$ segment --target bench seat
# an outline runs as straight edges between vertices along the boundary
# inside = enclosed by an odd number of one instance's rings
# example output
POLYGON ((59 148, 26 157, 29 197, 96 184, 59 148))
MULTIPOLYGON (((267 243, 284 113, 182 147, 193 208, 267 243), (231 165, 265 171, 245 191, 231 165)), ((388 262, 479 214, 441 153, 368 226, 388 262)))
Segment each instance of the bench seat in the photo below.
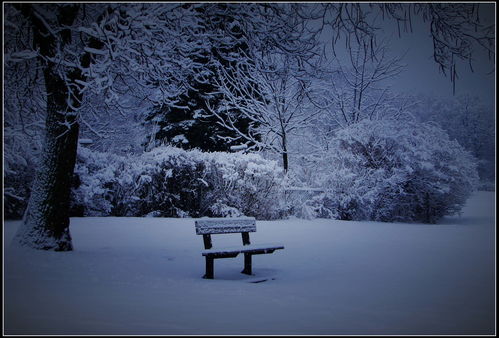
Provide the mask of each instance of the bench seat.
POLYGON ((273 243, 269 243, 267 244, 255 244, 235 246, 230 246, 221 248, 211 249, 206 250, 202 251, 202 256, 211 256, 215 258, 218 256, 223 257, 230 257, 227 255, 235 254, 235 256, 229 256, 232 257, 236 257, 240 253, 262 254, 271 253, 276 250, 280 249, 284 249, 284 246, 279 244, 273 243))

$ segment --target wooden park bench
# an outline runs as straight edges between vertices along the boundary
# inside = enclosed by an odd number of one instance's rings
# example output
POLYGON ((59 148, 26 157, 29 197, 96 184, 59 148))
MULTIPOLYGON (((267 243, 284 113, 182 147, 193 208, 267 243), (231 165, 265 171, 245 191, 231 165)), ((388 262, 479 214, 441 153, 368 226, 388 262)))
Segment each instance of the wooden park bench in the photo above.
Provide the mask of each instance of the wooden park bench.
POLYGON ((210 279, 214 279, 214 259, 227 258, 237 257, 239 253, 244 253, 244 269, 240 272, 250 275, 252 274, 252 255, 265 254, 269 254, 279 249, 284 249, 283 245, 255 245, 250 243, 249 232, 256 232, 256 225, 255 218, 251 217, 241 217, 237 218, 202 218, 195 221, 196 235, 203 235, 204 246, 205 250, 202 253, 206 261, 206 271, 203 278, 210 279), (230 234, 233 233, 241 233, 242 237, 242 246, 235 246, 213 249, 211 237, 212 234, 230 234))

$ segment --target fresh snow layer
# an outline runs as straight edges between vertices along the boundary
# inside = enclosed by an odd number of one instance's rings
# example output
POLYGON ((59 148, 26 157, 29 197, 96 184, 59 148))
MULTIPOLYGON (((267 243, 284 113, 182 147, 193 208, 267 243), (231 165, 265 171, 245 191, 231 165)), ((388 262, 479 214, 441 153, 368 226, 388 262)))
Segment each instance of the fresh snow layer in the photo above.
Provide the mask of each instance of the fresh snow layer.
POLYGON ((210 249, 204 250, 202 251, 202 255, 208 254, 216 252, 217 253, 223 253, 239 251, 239 252, 250 251, 263 250, 267 250, 278 249, 276 250, 284 249, 284 246, 282 244, 274 243, 258 243, 256 244, 244 245, 234 246, 214 247, 210 249))
MULTIPOLYGON (((205 267, 202 236, 195 235, 194 219, 126 218, 72 218, 71 229, 75 251, 69 252, 48 252, 22 248, 9 244, 20 222, 4 221, 4 334, 130 334, 156 334, 167 335, 190 334, 324 334, 331 335, 354 334, 495 334, 495 192, 478 192, 469 201, 461 217, 447 217, 437 225, 297 219, 274 221, 257 221, 257 232, 250 236, 253 243, 280 242, 286 247, 271 254, 253 256, 253 276, 242 275, 243 257, 215 260, 215 280, 201 279, 205 267), (269 279, 260 283, 249 282, 269 279)), ((242 240, 238 234, 213 236, 213 246, 236 245, 242 240)))

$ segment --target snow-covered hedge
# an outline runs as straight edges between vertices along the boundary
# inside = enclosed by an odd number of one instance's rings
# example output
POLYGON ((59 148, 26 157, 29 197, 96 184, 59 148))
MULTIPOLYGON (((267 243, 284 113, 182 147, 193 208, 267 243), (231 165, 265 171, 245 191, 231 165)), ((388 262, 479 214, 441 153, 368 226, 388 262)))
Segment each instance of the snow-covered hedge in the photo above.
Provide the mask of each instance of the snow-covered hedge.
POLYGON ((325 166, 330 169, 320 184, 327 191, 311 201, 317 216, 351 220, 401 221, 406 222, 417 221, 433 223, 443 216, 458 213, 478 183, 478 177, 475 158, 455 141, 451 141, 445 131, 432 124, 415 122, 411 120, 405 121, 380 120, 376 121, 366 120, 339 131, 333 139, 325 160, 325 166))
POLYGON ((94 152, 87 149, 80 149, 76 171, 81 182, 78 188, 74 190, 74 206, 83 206, 85 216, 151 216, 174 217, 197 217, 206 216, 217 217, 246 215, 262 219, 273 219, 282 217, 284 212, 279 202, 282 191, 282 170, 275 161, 266 160, 256 154, 214 153, 206 153, 196 150, 188 151, 164 145, 140 155, 123 156, 94 152))

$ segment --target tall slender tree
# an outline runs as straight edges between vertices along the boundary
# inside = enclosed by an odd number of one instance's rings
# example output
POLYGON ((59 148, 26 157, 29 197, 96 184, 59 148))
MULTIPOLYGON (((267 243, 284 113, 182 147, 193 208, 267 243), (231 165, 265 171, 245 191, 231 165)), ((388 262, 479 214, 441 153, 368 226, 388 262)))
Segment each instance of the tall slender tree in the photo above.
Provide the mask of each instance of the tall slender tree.
POLYGON ((260 7, 259 17, 267 18, 272 14, 273 20, 252 22, 254 26, 247 24, 246 28, 252 33, 247 33, 249 50, 234 63, 217 67, 217 75, 214 80, 222 96, 221 104, 217 106, 210 106, 210 112, 219 119, 219 124, 236 134, 231 139, 243 143, 248 149, 269 150, 280 155, 286 172, 289 167, 289 138, 298 131, 303 129, 309 121, 317 114, 307 106, 313 84, 311 77, 319 55, 318 42, 315 35, 306 31, 307 22, 299 17, 289 5, 278 5, 270 7, 260 7), (242 116, 249 121, 248 128, 244 131, 238 124, 238 119, 242 116))

